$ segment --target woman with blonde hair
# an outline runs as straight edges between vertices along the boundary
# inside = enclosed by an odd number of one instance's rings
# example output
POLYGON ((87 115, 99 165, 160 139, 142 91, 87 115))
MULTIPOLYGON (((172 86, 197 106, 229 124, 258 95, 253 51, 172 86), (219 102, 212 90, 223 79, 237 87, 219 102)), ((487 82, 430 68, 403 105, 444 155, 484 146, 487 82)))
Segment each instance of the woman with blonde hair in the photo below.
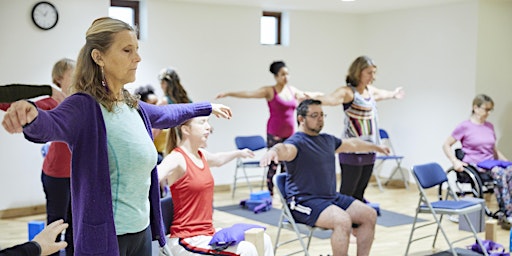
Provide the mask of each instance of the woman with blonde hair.
POLYGON ((55 109, 48 111, 44 111, 25 101, 14 102, 5 115, 2 124, 9 133, 24 133, 28 140, 35 142, 60 141, 66 142, 72 151, 71 168, 71 183, 75 255, 99 255, 110 256, 151 255, 151 239, 158 240, 161 246, 166 245, 160 209, 158 179, 156 169, 157 153, 152 141, 151 128, 163 129, 175 126, 193 117, 213 114, 219 117, 230 118, 232 113, 228 107, 218 104, 202 103, 156 106, 140 101, 123 87, 134 81, 138 64, 141 60, 138 50, 139 46, 135 31, 131 26, 120 20, 104 17, 95 20, 86 33, 86 41, 78 56, 72 87, 72 94, 55 109))

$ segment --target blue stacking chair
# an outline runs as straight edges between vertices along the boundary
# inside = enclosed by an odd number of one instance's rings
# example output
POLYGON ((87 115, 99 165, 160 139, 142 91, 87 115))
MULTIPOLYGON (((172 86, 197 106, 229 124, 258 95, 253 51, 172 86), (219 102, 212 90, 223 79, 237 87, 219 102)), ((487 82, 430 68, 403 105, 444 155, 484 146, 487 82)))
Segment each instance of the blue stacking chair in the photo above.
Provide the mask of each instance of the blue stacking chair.
MULTIPOLYGON (((266 180, 266 172, 267 168, 261 167, 258 160, 249 160, 245 161, 241 158, 237 158, 232 189, 232 197, 233 199, 237 186, 237 181, 240 179, 245 179, 251 194, 252 192, 252 188, 250 180, 252 178, 258 177, 262 177, 261 184, 261 189, 263 189, 264 184, 266 180), (263 174, 259 174, 249 175, 247 173, 246 168, 258 168, 262 170, 263 174), (238 169, 242 169, 243 176, 239 174, 238 169)), ((263 149, 265 149, 267 145, 265 140, 262 136, 257 135, 253 136, 239 136, 235 137, 235 142, 237 149, 241 150, 247 148, 253 151, 257 151, 263 149)))
POLYGON ((405 254, 408 255, 410 246, 413 242, 434 236, 434 240, 432 246, 434 248, 440 230, 450 248, 452 255, 458 255, 453 245, 454 243, 471 238, 477 241, 485 255, 488 255, 481 241, 478 237, 476 231, 467 214, 475 212, 481 213, 482 205, 476 202, 460 200, 454 192, 448 182, 447 176, 442 167, 436 163, 427 163, 429 164, 418 165, 414 166, 412 170, 419 192, 419 201, 416 208, 416 212, 410 235, 405 254), (445 232, 441 223, 444 214, 453 215, 451 214, 463 216, 471 230, 471 235, 459 239, 451 242, 445 232), (447 190, 453 200, 439 200, 432 203, 427 196, 426 189, 432 188, 436 186, 441 186, 445 181, 448 185, 447 190), (437 226, 435 234, 425 236, 413 239, 414 232, 418 229, 426 227, 434 224, 437 226), (435 221, 416 226, 419 214, 431 214, 435 221))
POLYGON ((383 190, 380 178, 380 173, 385 162, 391 161, 395 163, 395 166, 391 174, 385 184, 386 186, 392 178, 398 173, 400 174, 403 181, 406 189, 408 189, 408 180, 404 173, 408 174, 408 170, 402 167, 401 164, 404 156, 400 155, 397 155, 395 150, 391 142, 389 135, 387 131, 383 129, 379 129, 379 133, 382 144, 383 144, 389 147, 391 152, 390 155, 377 155, 376 160, 374 167, 374 175, 377 183, 380 190, 383 191, 383 190))
POLYGON ((290 255, 299 253, 303 253, 307 256, 310 255, 308 251, 309 247, 313 234, 316 229, 325 230, 325 229, 317 227, 312 227, 301 223, 297 223, 294 219, 290 209, 287 203, 286 196, 286 181, 288 174, 286 173, 281 173, 274 175, 273 180, 274 186, 277 188, 280 201, 282 205, 282 212, 278 224, 278 230, 274 247, 274 255, 279 255, 276 254, 277 248, 284 245, 289 243, 298 241, 302 247, 297 251, 296 251, 286 255, 290 255), (296 238, 292 239, 279 243, 279 240, 282 228, 286 228, 292 230, 296 234, 296 238), (307 235, 301 233, 300 230, 307 230, 307 235), (302 239, 307 239, 306 244, 302 239))

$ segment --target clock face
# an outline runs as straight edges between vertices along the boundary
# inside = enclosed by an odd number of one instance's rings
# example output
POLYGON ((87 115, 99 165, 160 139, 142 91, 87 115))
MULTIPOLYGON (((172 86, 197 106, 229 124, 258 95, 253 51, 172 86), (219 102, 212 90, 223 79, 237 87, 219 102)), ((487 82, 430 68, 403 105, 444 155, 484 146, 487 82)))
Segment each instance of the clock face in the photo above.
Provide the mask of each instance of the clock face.
POLYGON ((56 26, 58 19, 58 14, 57 10, 54 5, 48 2, 39 2, 33 7, 32 12, 32 19, 35 25, 41 29, 46 30, 48 30, 56 26))

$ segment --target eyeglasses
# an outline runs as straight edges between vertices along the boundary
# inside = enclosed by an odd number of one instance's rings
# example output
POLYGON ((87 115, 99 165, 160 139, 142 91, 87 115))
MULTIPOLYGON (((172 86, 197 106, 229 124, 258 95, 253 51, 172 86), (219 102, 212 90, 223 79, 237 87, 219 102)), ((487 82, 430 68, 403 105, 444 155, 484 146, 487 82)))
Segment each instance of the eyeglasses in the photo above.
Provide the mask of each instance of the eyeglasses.
POLYGON ((310 117, 314 119, 317 119, 321 117, 325 118, 327 115, 328 114, 320 113, 315 113, 308 115, 303 115, 309 117, 310 117))

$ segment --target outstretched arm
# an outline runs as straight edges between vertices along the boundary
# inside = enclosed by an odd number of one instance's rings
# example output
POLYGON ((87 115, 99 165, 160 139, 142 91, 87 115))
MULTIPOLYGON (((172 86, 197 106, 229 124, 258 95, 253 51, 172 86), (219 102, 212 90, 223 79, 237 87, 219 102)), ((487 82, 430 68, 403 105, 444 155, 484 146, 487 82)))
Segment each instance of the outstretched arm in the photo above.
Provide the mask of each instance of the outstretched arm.
POLYGON ((388 155, 390 153, 390 149, 388 147, 374 144, 357 138, 348 138, 342 140, 342 144, 336 149, 336 153, 345 152, 377 152, 388 155))
POLYGON ((464 166, 467 166, 467 163, 462 162, 461 160, 457 159, 452 149, 452 145, 456 143, 457 141, 456 139, 451 136, 449 136, 444 143, 442 148, 444 152, 448 159, 452 162, 453 168, 457 171, 462 171, 464 166))
POLYGON ((324 96, 324 93, 322 92, 308 92, 310 91, 305 92, 298 89, 292 86, 290 86, 292 90, 294 93, 295 98, 300 102, 301 102, 306 99, 310 98, 314 99, 318 97, 324 96))
POLYGON ((244 91, 230 92, 220 93, 214 98, 217 99, 226 97, 245 98, 265 98, 266 100, 270 100, 273 96, 272 91, 272 87, 270 86, 265 86, 253 91, 244 91))
POLYGON ((36 85, 14 84, 9 84, 4 86, 0 86, 0 102, 12 102, 23 99, 27 99, 45 95, 51 96, 53 93, 51 85, 36 85))
POLYGON ((264 155, 260 161, 260 166, 266 166, 270 165, 271 162, 277 163, 280 161, 291 161, 295 158, 297 154, 297 150, 296 146, 292 145, 293 144, 278 143, 268 150, 266 154, 264 155))
POLYGON ((373 86, 369 86, 374 97, 376 101, 384 100, 389 99, 401 99, 405 96, 405 92, 402 87, 398 87, 394 90, 392 91, 381 89, 379 89, 373 86))
POLYGON ((311 95, 307 93, 305 93, 306 97, 307 97, 314 99, 322 101, 322 105, 331 106, 335 106, 352 101, 353 99, 353 94, 351 90, 347 87, 343 86, 338 88, 335 91, 330 94, 326 95, 322 94, 311 95))
POLYGON ((254 152, 249 149, 245 149, 226 152, 211 153, 206 150, 202 149, 200 149, 203 153, 210 167, 219 167, 229 162, 234 159, 239 157, 241 158, 254 157, 254 152))

